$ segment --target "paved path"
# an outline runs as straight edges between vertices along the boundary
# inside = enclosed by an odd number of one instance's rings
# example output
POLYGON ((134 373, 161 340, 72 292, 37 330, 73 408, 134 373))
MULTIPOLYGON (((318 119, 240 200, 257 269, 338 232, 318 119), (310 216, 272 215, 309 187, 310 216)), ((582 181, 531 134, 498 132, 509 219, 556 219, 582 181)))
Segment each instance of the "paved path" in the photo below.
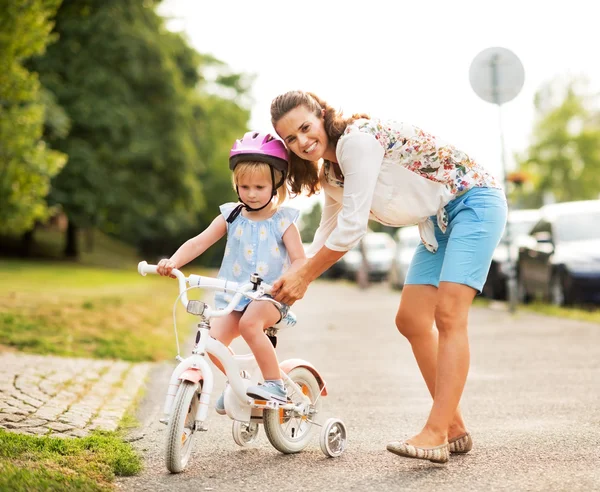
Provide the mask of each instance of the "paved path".
POLYGON ((13 353, 0 353, 0 428, 24 434, 81 437, 96 429, 111 431, 116 429, 121 419, 144 383, 151 366, 147 364, 133 364, 128 362, 39 356, 13 353))
MULTIPOLYGON (((144 457, 146 468, 139 476, 118 479, 120 489, 130 491, 204 491, 237 492, 241 490, 332 491, 380 492, 407 490, 428 492, 437 490, 476 491, 600 491, 600 325, 522 313, 512 316, 503 309, 474 308, 470 314, 471 370, 462 401, 463 412, 476 444, 471 454, 452 457, 448 464, 440 465, 398 457, 384 450, 388 440, 405 438, 420 430, 432 402, 420 375, 408 344, 392 324, 400 295, 379 284, 361 294, 355 286, 343 283, 315 282, 304 299, 294 307, 299 324, 279 336, 278 358, 302 357, 312 362, 327 380, 329 393, 323 404, 322 418, 333 416, 342 418, 349 429, 348 450, 338 459, 328 459, 320 452, 317 435, 302 454, 283 455, 272 448, 261 428, 256 444, 240 449, 231 438, 231 419, 209 411, 209 431, 194 436, 194 451, 187 469, 179 475, 169 475, 164 466, 165 425, 158 423, 169 376, 175 361, 156 366, 139 413, 142 427, 135 432, 145 435, 134 444, 144 457)), ((223 386, 223 377, 218 374, 211 407, 223 386)), ((248 351, 237 341, 234 349, 240 354, 248 351)))

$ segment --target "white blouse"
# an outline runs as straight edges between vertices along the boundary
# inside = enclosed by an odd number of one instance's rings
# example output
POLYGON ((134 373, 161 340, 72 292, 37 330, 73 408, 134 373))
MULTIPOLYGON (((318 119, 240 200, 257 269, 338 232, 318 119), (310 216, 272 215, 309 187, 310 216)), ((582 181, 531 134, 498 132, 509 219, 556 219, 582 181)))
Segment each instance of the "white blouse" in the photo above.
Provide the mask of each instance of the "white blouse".
POLYGON ((326 198, 320 224, 307 255, 312 257, 324 246, 335 251, 347 251, 356 245, 366 233, 369 219, 394 227, 418 224, 422 241, 429 251, 435 252, 438 246, 430 216, 437 216, 438 227, 445 233, 448 220, 444 206, 455 197, 474 187, 501 188, 498 181, 465 154, 454 147, 414 126, 398 122, 369 119, 358 119, 348 126, 338 142, 336 149, 336 157, 343 176, 337 179, 330 163, 326 161, 321 169, 320 180, 326 198))

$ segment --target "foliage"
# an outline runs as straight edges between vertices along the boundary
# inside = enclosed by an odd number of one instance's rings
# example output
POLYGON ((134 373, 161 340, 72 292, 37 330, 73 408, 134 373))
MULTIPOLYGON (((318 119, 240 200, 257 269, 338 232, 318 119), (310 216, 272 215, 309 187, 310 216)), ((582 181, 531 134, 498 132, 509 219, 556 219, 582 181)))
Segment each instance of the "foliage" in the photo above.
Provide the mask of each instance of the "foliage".
POLYGON ((317 201, 313 206, 309 212, 302 215, 300 234, 304 243, 311 243, 318 228, 320 223, 322 212, 322 206, 320 201, 317 201))
MULTIPOLYGON (((226 156, 233 140, 246 130, 249 113, 244 107, 251 78, 230 71, 225 64, 208 55, 201 55, 191 48, 181 34, 167 31, 163 20, 156 12, 156 2, 141 0, 126 2, 102 2, 98 0, 65 0, 57 13, 55 32, 60 38, 43 56, 31 63, 73 123, 67 138, 53 136, 51 144, 69 155, 69 163, 54 180, 50 197, 51 203, 60 204, 67 215, 71 226, 81 227, 98 226, 103 230, 140 247, 145 254, 170 254, 181 241, 196 234, 213 219, 223 198, 233 199, 226 156)), ((50 139, 50 125, 48 121, 47 132, 50 139)))
POLYGON ((50 212, 45 199, 50 186, 50 180, 66 163, 66 155, 48 148, 42 137, 44 119, 50 117, 54 123, 54 129, 59 132, 68 127, 68 121, 57 107, 51 104, 48 93, 41 87, 37 74, 26 69, 23 63, 32 56, 44 52, 48 43, 55 39, 50 34, 53 24, 50 20, 60 4, 60 0, 33 0, 26 2, 16 2, 9 0, 0 0, 0 234, 20 234, 30 229, 36 221, 44 220, 50 212))
POLYGON ((600 112, 597 95, 590 94, 586 80, 576 79, 563 83, 560 79, 547 84, 538 91, 535 97, 537 120, 533 129, 532 142, 524 155, 517 157, 518 170, 532 179, 523 184, 514 194, 521 207, 536 207, 542 205, 546 196, 551 195, 557 202, 598 198, 600 187, 600 112))
POLYGON ((73 123, 67 139, 52 139, 52 145, 69 155, 69 163, 55 179, 50 196, 51 202, 60 204, 71 222, 79 227, 101 224, 104 229, 128 237, 155 236, 176 231, 180 223, 191 223, 195 212, 202 207, 201 188, 195 173, 199 158, 190 130, 193 120, 185 89, 198 81, 193 75, 194 57, 180 39, 165 31, 162 20, 154 11, 153 1, 133 0, 129 2, 102 2, 95 0, 65 0, 58 11, 54 31, 60 39, 32 63, 44 84, 54 95, 73 123), (185 61, 185 71, 180 70, 185 61))

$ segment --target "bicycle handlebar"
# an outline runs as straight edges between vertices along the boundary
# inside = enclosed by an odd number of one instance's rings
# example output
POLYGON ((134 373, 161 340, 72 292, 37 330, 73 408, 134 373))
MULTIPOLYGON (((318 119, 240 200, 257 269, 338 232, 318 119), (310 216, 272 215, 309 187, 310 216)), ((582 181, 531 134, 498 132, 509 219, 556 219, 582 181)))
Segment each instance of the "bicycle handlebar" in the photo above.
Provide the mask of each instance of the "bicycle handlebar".
MULTIPOLYGON (((244 294, 254 289, 254 284, 250 282, 242 285, 236 282, 210 277, 206 277, 198 275, 191 275, 186 278, 182 271, 173 268, 172 273, 178 280, 181 302, 187 310, 188 302, 186 283, 193 287, 198 287, 235 292, 235 294, 226 308, 217 310, 209 310, 206 314, 210 317, 220 317, 225 315, 231 313, 244 294)), ((149 274, 158 274, 157 265, 150 265, 145 261, 138 263, 138 273, 143 276, 149 274)), ((268 294, 271 292, 272 286, 264 282, 260 284, 263 291, 268 294)))

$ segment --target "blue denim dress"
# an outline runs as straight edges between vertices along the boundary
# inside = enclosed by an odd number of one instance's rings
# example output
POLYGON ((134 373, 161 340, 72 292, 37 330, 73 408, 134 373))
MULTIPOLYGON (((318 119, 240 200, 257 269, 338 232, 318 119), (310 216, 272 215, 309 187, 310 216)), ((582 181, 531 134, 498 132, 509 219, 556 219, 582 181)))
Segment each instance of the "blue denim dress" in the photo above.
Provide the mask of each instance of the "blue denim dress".
MULTIPOLYGON (((258 273, 266 283, 273 284, 290 265, 289 257, 282 238, 289 226, 296 222, 299 216, 299 211, 293 208, 282 206, 270 218, 260 221, 254 221, 245 217, 240 213, 232 223, 227 223, 227 242, 223 260, 219 271, 218 278, 241 283, 249 282, 251 274, 258 273)), ((216 292, 215 297, 215 306, 219 309, 225 308, 234 296, 230 293, 216 292)), ((220 206, 221 213, 226 219, 238 203, 227 203, 220 206)), ((234 309, 242 312, 252 300, 244 297, 234 309)))

